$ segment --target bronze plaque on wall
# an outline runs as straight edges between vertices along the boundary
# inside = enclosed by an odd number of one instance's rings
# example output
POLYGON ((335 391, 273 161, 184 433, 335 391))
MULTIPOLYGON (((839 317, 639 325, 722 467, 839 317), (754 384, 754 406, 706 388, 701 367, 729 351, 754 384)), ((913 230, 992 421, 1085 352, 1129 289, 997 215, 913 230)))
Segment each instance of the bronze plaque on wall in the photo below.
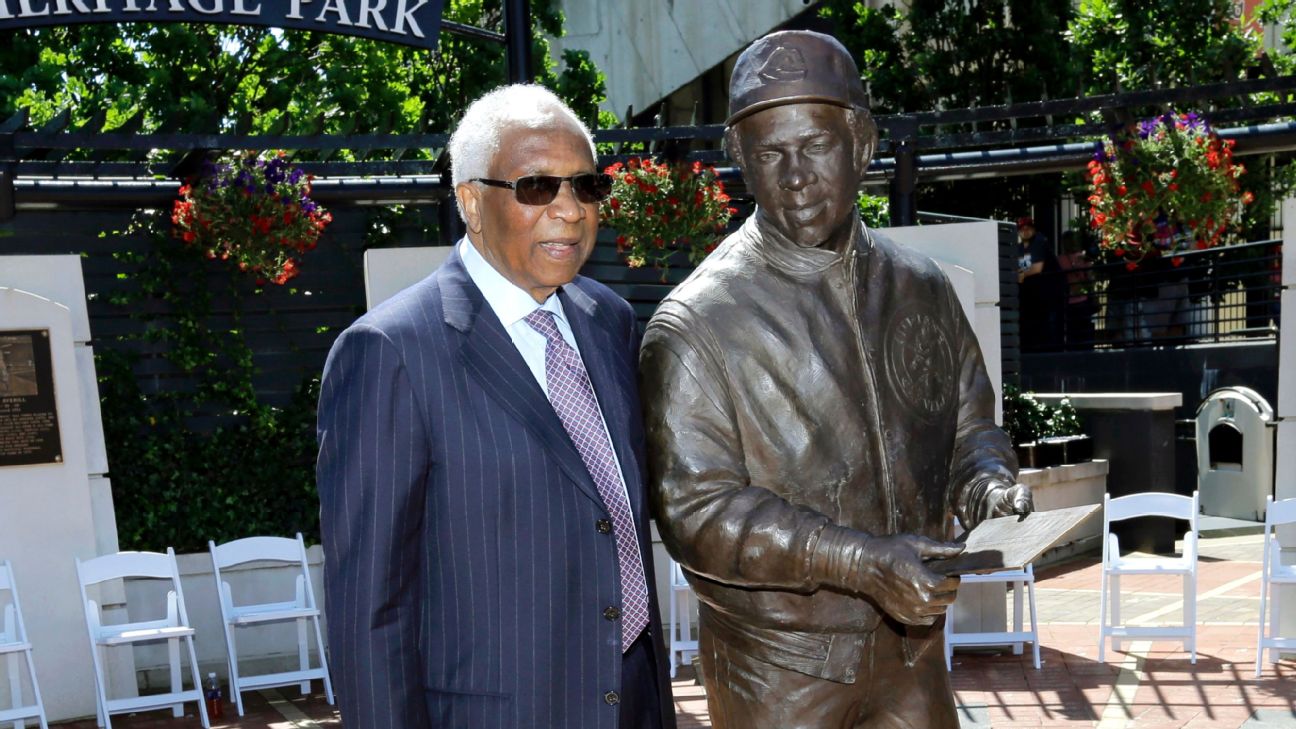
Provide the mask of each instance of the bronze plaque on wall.
POLYGON ((0 330, 0 467, 63 462, 57 413, 51 352, 48 330, 0 330))

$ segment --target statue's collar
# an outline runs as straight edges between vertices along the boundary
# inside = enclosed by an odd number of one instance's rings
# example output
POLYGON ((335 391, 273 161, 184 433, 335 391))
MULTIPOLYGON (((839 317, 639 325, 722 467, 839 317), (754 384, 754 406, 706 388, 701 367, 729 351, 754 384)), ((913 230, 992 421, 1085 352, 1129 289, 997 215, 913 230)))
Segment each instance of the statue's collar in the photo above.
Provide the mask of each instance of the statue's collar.
POLYGON ((763 211, 758 207, 743 225, 743 233, 753 242, 753 248, 776 268, 792 274, 811 274, 824 271, 858 253, 866 254, 871 247, 871 242, 858 216, 853 219, 851 237, 845 251, 841 252, 820 248, 809 248, 799 245, 782 235, 777 228, 766 220, 763 211))

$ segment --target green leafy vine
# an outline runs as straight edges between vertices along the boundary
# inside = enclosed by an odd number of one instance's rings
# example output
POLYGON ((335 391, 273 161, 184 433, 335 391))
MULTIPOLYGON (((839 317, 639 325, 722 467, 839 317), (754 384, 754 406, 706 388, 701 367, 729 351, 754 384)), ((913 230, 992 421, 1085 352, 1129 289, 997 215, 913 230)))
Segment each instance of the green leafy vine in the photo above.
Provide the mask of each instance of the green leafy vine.
POLYGON ((316 379, 305 379, 287 406, 275 408, 259 398, 253 383, 256 367, 241 324, 246 299, 259 293, 233 270, 204 261, 199 254, 171 239, 163 218, 139 216, 125 234, 146 244, 113 254, 125 271, 117 276, 128 285, 108 300, 138 325, 97 347, 96 360, 106 442, 109 455, 120 548, 125 549, 203 551, 208 539, 221 542, 247 536, 304 534, 318 541, 318 500, 314 483, 316 379), (147 372, 173 384, 144 389, 139 376, 147 372), (214 309, 213 294, 232 304, 221 318, 214 309))

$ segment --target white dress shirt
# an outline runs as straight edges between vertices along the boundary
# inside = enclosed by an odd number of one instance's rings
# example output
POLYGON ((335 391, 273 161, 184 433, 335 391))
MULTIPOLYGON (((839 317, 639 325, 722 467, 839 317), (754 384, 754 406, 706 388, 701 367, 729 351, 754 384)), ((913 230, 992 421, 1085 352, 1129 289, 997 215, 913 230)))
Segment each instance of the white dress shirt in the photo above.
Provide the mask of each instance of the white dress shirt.
POLYGON ((466 236, 459 244, 459 253, 470 278, 482 293, 487 302, 505 328, 514 344, 543 390, 548 397, 545 361, 547 339, 523 319, 538 308, 551 312, 557 327, 564 340, 580 355, 580 351, 557 295, 550 295, 543 304, 538 304, 530 294, 514 284, 497 271, 481 254, 466 236))
MULTIPOLYGON (((551 294, 543 304, 538 304, 530 294, 514 284, 497 271, 481 254, 466 236, 459 244, 459 253, 470 278, 482 293, 486 301, 503 325, 540 386, 548 397, 545 355, 548 340, 525 321, 525 317, 538 308, 552 312, 557 328, 564 339, 579 355, 580 350, 565 316, 560 299, 556 294, 551 294)), ((627 490, 620 462, 613 446, 612 454, 617 464, 617 474, 623 491, 627 490)), ((604 430, 610 446, 612 441, 604 419, 604 430)), ((596 404, 598 395, 594 393, 596 404)))

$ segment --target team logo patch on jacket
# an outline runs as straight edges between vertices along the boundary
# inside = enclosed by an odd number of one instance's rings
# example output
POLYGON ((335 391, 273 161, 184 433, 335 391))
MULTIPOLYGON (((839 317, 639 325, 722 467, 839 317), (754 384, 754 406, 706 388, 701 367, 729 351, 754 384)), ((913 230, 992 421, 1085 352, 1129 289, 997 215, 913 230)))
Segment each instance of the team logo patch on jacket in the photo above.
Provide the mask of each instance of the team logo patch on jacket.
POLYGON ((953 347, 950 337, 933 312, 922 306, 910 306, 901 309, 894 314, 887 329, 885 357, 887 372, 896 400, 911 413, 923 421, 931 421, 941 414, 954 399, 955 381, 955 361, 953 347))

